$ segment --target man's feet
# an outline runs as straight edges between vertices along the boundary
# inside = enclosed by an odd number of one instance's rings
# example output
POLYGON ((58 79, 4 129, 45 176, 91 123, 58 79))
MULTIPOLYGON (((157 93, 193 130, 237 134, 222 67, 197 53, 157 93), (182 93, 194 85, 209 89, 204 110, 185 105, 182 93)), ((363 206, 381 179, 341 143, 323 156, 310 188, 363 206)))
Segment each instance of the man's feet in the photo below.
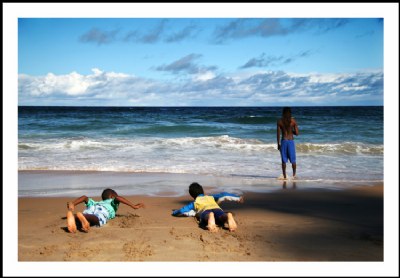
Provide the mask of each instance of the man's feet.
POLYGON ((213 212, 210 212, 209 215, 207 229, 211 232, 218 232, 218 227, 216 226, 214 214, 213 212))
POLYGON ((75 233, 77 230, 75 219, 74 215, 73 215, 72 211, 68 211, 67 214, 67 228, 70 233, 75 233))
POLYGON ((232 232, 236 230, 237 229, 237 225, 233 217, 232 213, 228 212, 230 213, 227 213, 228 219, 228 227, 230 232, 232 232))
POLYGON ((282 174, 276 179, 281 180, 288 180, 287 175, 286 177, 282 174))
POLYGON ((82 226, 82 230, 85 232, 89 232, 90 226, 90 224, 85 217, 80 211, 79 213, 78 211, 77 216, 80 221, 82 226))

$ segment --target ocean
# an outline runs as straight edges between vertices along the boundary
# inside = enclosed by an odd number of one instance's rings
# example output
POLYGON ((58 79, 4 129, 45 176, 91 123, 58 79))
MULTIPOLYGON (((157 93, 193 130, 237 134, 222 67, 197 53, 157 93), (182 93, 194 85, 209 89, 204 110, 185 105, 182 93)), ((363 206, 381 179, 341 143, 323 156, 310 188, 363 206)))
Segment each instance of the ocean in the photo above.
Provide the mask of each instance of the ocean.
MULTIPOLYGON (((238 185, 242 190, 263 184, 276 184, 276 179, 281 173, 281 163, 276 141, 276 123, 282 113, 282 107, 33 107, 19 106, 18 111, 18 170, 25 170, 113 172, 114 173, 140 173, 142 177, 154 173, 167 179, 169 174, 178 174, 217 177, 228 181, 232 178, 238 178, 242 180, 238 185)), ((295 137, 297 157, 297 174, 299 182, 317 184, 383 182, 383 107, 358 107, 292 107, 292 115, 299 125, 299 136, 295 137)), ((40 182, 19 184, 19 195, 26 196, 61 194, 68 192, 69 188, 50 188, 38 190, 40 182)), ((153 193, 154 181, 141 179, 140 189, 147 193, 153 193)), ((124 188, 135 187, 134 183, 124 182, 124 188)), ((81 184, 80 188, 83 192, 92 186, 81 184)), ((169 186, 164 189, 170 191, 174 184, 166 182, 169 186)), ((292 170, 289 162, 287 170, 291 176, 292 170)), ((126 193, 138 193, 133 190, 126 193)))

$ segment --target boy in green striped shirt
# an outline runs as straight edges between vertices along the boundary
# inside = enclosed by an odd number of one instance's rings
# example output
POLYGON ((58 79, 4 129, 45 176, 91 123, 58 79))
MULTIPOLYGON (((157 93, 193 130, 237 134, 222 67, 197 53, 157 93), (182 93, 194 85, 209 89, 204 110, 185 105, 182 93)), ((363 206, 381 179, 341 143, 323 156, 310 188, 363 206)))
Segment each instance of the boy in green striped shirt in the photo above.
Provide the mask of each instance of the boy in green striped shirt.
POLYGON ((146 206, 142 203, 139 203, 135 205, 128 200, 123 197, 118 195, 114 190, 110 189, 105 189, 102 194, 102 201, 97 202, 90 198, 84 195, 78 198, 72 202, 68 202, 67 205, 68 210, 67 215, 67 228, 69 232, 74 233, 77 231, 76 221, 79 221, 84 232, 88 232, 91 226, 102 226, 107 223, 108 220, 115 218, 116 211, 117 211, 120 203, 127 205, 134 209, 143 208, 146 206), (86 209, 82 212, 77 212, 75 216, 73 213, 76 205, 77 205, 83 202, 86 204, 86 209))

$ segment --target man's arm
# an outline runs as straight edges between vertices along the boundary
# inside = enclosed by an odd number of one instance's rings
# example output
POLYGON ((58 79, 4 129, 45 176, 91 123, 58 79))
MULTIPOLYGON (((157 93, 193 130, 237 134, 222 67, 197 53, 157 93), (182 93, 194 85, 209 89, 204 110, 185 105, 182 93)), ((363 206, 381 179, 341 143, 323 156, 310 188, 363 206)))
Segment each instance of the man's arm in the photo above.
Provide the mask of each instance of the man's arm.
POLYGON ((293 130, 293 134, 297 136, 298 134, 299 136, 299 132, 297 123, 295 119, 293 118, 292 117, 293 124, 294 122, 293 130))
POLYGON ((277 125, 277 149, 280 150, 280 124, 278 120, 277 125))
POLYGON ((69 210, 73 211, 76 205, 77 205, 83 202, 87 203, 89 198, 86 196, 84 195, 76 199, 72 202, 67 202, 67 206, 68 210, 69 210))
POLYGON ((116 198, 115 196, 115 200, 117 200, 119 202, 129 206, 134 209, 144 208, 146 206, 142 203, 139 203, 135 205, 125 198, 121 196, 117 196, 116 198))

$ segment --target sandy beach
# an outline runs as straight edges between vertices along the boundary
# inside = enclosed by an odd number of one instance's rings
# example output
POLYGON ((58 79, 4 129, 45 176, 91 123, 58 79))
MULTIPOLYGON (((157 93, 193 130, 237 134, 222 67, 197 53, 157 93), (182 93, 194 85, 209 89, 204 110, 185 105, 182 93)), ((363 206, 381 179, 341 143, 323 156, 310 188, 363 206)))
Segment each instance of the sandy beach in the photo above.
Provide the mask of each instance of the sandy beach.
MULTIPOLYGON (((82 231, 72 234, 67 231, 66 214, 66 202, 75 199, 70 197, 18 198, 18 262, 36 262, 41 261, 54 262, 73 261, 77 262, 100 261, 123 262, 129 261, 150 262, 331 262, 383 261, 383 184, 372 186, 359 186, 346 190, 306 190, 289 185, 272 193, 244 192, 244 204, 229 202, 225 202, 221 205, 224 210, 233 212, 239 228, 234 233, 222 227, 215 234, 201 228, 193 217, 172 217, 170 211, 181 207, 191 201, 189 196, 171 197, 127 196, 132 203, 144 202, 147 208, 137 210, 121 205, 115 218, 101 228, 92 227, 88 233, 82 231)), ((81 211, 85 205, 79 204, 75 211, 81 211)), ((90 196, 97 200, 100 196, 90 196)))

